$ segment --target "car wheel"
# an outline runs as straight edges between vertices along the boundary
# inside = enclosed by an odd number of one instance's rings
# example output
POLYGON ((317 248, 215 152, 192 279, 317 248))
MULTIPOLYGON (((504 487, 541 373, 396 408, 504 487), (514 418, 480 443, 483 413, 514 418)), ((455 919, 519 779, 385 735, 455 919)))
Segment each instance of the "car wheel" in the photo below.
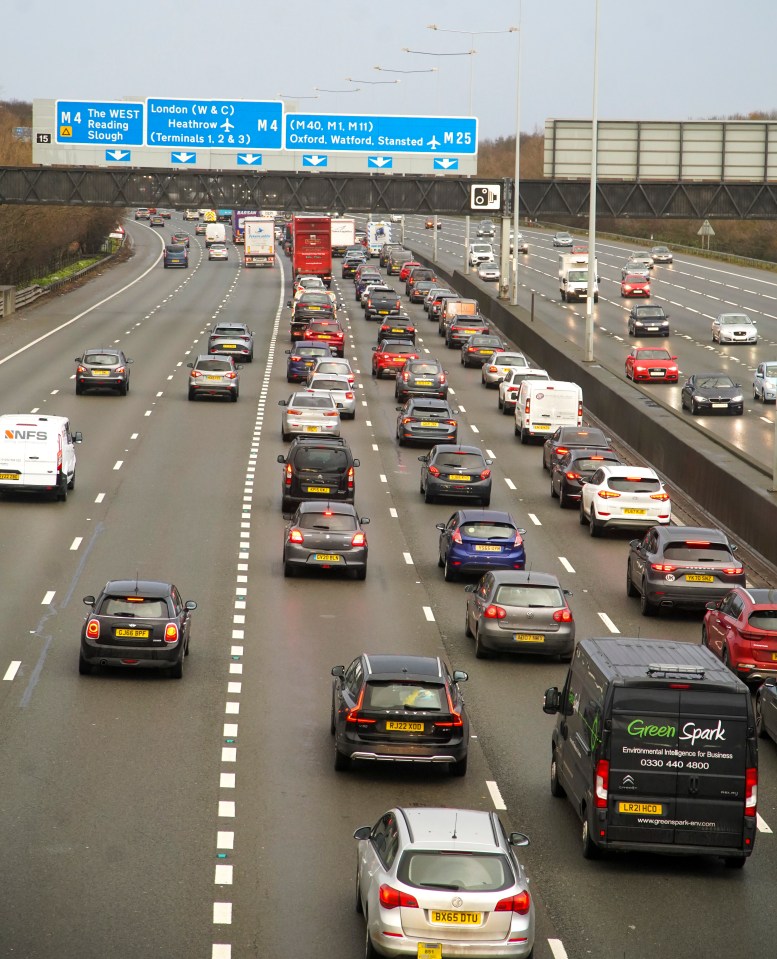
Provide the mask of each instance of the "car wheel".
POLYGON ((465 621, 464 630, 465 636, 472 639, 474 635, 470 627, 469 622, 469 611, 467 607, 465 607, 465 621))
POLYGON ((705 627, 703 624, 701 632, 701 646, 708 646, 708 635, 705 627))
POLYGON ((363 907, 360 892, 360 879, 358 865, 357 868, 355 878, 355 890, 354 903, 356 914, 363 914, 363 907))
POLYGON ((291 439, 291 434, 287 433, 283 429, 281 433, 282 437, 282 441, 287 442, 291 439))
POLYGON ((731 669, 730 658, 728 647, 724 645, 721 657, 722 663, 727 669, 731 669))
POLYGON ((529 438, 528 432, 521 427, 520 432, 520 440, 523 445, 528 444, 529 438))
POLYGON ((558 493, 556 492, 554 484, 552 479, 551 477, 550 488, 550 494, 551 498, 558 498, 558 493))
POLYGON ((558 492, 559 506, 562 509, 566 509, 571 507, 574 505, 570 498, 566 493, 562 485, 558 492))
POLYGON ((505 413, 504 404, 502 397, 499 394, 497 402, 498 409, 505 413))
POLYGON ((641 584, 640 601, 640 609, 643 616, 653 616, 656 611, 656 607, 648 598, 647 593, 648 589, 646 581, 643 579, 641 584))
POLYGON ((75 486, 76 474, 75 467, 74 470, 72 477, 68 483, 67 482, 67 487, 69 490, 73 490, 75 486))
POLYGON ((84 389, 83 385, 76 382, 75 389, 76 395, 83 395, 84 391, 84 389))
POLYGON ((444 577, 445 581, 450 582, 455 582, 458 578, 457 572, 455 571, 446 558, 444 565, 444 577))
POLYGON ((335 746, 334 769, 339 772, 347 771, 350 767, 351 762, 350 757, 343 753, 335 746))
POLYGON ((54 494, 54 498, 60 502, 64 502, 67 500, 68 490, 67 475, 62 475, 54 494))
POLYGON ((552 755, 550 775, 550 790, 553 797, 560 798, 564 798, 566 793, 558 778, 558 767, 555 750, 552 755))
POLYGON ((170 667, 168 673, 171 679, 179 679, 183 678, 184 666, 184 657, 183 651, 177 662, 170 667))
POLYGON ((195 398, 195 391, 191 389, 189 389, 188 394, 188 400, 192 402, 195 398))
POLYGON ((239 393, 238 391, 234 391, 230 396, 231 402, 236 403, 238 399, 239 393))
POLYGON ((755 706, 755 726, 757 735, 761 738, 767 738, 767 733, 763 718, 761 696, 757 694, 755 706))
POLYGON ((691 406, 690 408, 691 414, 695 416, 698 415, 698 407, 695 400, 691 399, 691 406))
POLYGON ((634 585, 631 574, 631 567, 630 562, 627 562, 626 581, 626 593, 627 597, 634 597, 638 595, 638 591, 634 585))
POLYGON ((756 387, 754 385, 753 390, 753 397, 754 401, 760 400, 759 399, 759 395, 756 387))
POLYGON ((289 578, 294 578, 296 571, 294 564, 288 562, 284 562, 284 577, 289 578))
POLYGON ((593 842, 591 838, 587 810, 583 810, 583 817, 581 834, 582 846, 582 854, 585 859, 595 859, 599 858, 600 853, 599 849, 593 842))
POLYGON ((369 925, 367 928, 365 950, 365 959, 381 959, 380 955, 375 949, 370 938, 369 931, 369 925))
POLYGON ((600 523, 596 519, 593 507, 592 506, 589 516, 589 535, 595 538, 601 536, 602 530, 600 523))
POLYGON ((490 653, 483 645, 480 640, 479 631, 474 634, 475 646, 475 657, 478 659, 486 659, 490 658, 490 653))
POLYGON ((463 777, 467 773, 468 758, 466 755, 464 758, 451 764, 450 769, 452 776, 457 777, 463 777))
POLYGON ((128 391, 128 388, 126 384, 123 384, 118 387, 118 394, 121 396, 126 396, 128 391))
POLYGON ((358 581, 365 581, 367 576, 367 569, 366 564, 365 566, 358 568, 354 571, 354 578, 358 581))
POLYGON ((583 501, 581 496, 579 511, 579 521, 580 525, 587 525, 588 519, 583 506, 583 501))
POLYGON ((82 654, 79 654, 79 665, 78 667, 80 675, 90 675, 93 670, 93 666, 84 658, 82 654))

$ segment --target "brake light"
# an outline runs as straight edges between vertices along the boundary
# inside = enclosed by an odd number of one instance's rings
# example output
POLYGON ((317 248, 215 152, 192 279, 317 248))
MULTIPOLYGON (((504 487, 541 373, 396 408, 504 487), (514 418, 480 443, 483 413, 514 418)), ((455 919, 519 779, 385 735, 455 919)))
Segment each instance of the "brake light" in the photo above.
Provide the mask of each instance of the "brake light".
POLYGON ((447 425, 454 426, 454 427, 458 425, 457 424, 456 420, 452 419, 442 421, 447 425))
POLYGON ((490 469, 484 469, 480 474, 480 478, 481 480, 485 480, 489 478, 491 474, 491 473, 490 469))
POLYGON ((174 623, 168 623, 165 628, 164 637, 164 641, 169 644, 177 643, 179 634, 178 626, 174 623))
POLYGON ((362 547, 366 546, 366 536, 364 532, 360 531, 355 533, 350 544, 355 547, 362 547))
POLYGON ((339 416, 339 412, 335 410, 336 411, 328 411, 324 413, 324 417, 330 417, 339 416))
POLYGON ((284 483, 287 487, 291 486, 292 478, 292 464, 286 464, 285 469, 284 483))
POLYGON ((459 712, 455 710, 452 699, 450 694, 450 690, 446 687, 446 693, 449 709, 452 719, 449 721, 436 722, 434 725, 441 728, 459 728, 463 727, 463 721, 459 712))
POLYGON ((521 546, 523 543, 522 537, 520 532, 516 530, 516 533, 513 545, 516 547, 521 546))
POLYGON ((526 415, 529 415, 530 411, 530 401, 528 397, 527 397, 525 405, 525 409, 524 411, 526 415))
POLYGON ((345 716, 346 722, 352 723, 373 724, 377 721, 374 719, 366 718, 359 715, 363 701, 365 688, 363 685, 360 690, 358 699, 353 709, 348 709, 345 716))
POLYGON ((525 915, 529 912, 531 903, 530 896, 528 890, 499 901, 494 908, 494 912, 511 912, 525 915))
POLYGON ((304 537, 302 533, 298 528, 295 528, 289 531, 288 542, 298 544, 304 543, 304 537))
POLYGON ((610 490, 599 490, 597 494, 600 498, 606 499, 613 498, 619 498, 621 494, 617 492, 610 490))
POLYGON ((670 498, 668 493, 664 492, 659 493, 650 494, 650 499, 657 500, 663 502, 669 501, 670 498))
POLYGON ((350 391, 345 392, 345 398, 349 400, 355 399, 354 398, 354 393, 350 391))
MULTIPOLYGON (((414 418, 407 416, 409 417, 403 417, 401 422, 403 423, 401 424, 406 424, 412 422, 414 418)), ((432 468, 430 466, 430 473, 432 468)), ((438 473, 439 475, 439 470, 438 473)))
POLYGON ((197 370, 191 370, 193 371, 189 374, 192 378, 196 378, 202 376, 201 372, 197 370))
POLYGON ((601 759, 597 762, 595 776, 595 806, 598 808, 606 808, 608 797, 609 763, 607 760, 601 759))
POLYGON ((566 472, 565 475, 566 479, 571 481, 574 480, 580 480, 582 477, 580 473, 574 472, 566 472))
POLYGON ((296 409, 292 408, 288 408, 286 412, 290 415, 301 415, 303 411, 296 409))
POLYGON ((347 486, 349 491, 352 491, 354 487, 354 469, 352 465, 348 470, 347 475, 347 486))
POLYGON ((743 571, 743 567, 730 567, 728 568, 724 568, 723 572, 728 575, 741 575, 743 571))
POLYGON ((654 571, 668 573, 673 572, 677 569, 677 565, 667 564, 651 564, 651 567, 654 571))
POLYGON ((441 374, 440 379, 440 384, 443 385, 447 382, 446 376, 445 374, 441 374))
POLYGON ((483 614, 485 618, 492 619, 504 619, 506 616, 506 610, 503 608, 492 604, 486 607, 483 614))
POLYGON ((409 373, 404 371, 401 375, 403 381, 407 382, 409 379, 409 373))
POLYGON ((87 637, 91 639, 98 639, 100 635, 100 624, 98 619, 90 619, 87 625, 86 632, 87 637))
POLYGON ((383 884, 379 890, 379 899, 381 906, 387 909, 391 909, 399 907, 412 908, 419 908, 415 897, 402 891, 395 889, 389 885, 383 884))
POLYGON ((556 456, 561 457, 568 453, 569 449, 565 447, 561 446, 556 448, 554 452, 556 456))
POLYGON ((452 541, 460 545, 463 545, 463 543, 461 535, 460 530, 456 530, 451 537, 452 541))
POLYGON ((237 373, 235 372, 229 372, 226 374, 226 378, 231 379, 236 379, 237 377, 237 373))
POLYGON ((80 365, 77 368, 77 373, 84 373, 87 371, 85 367, 80 365))
POLYGON ((554 611, 553 616, 554 621, 560 623, 562 622, 567 623, 573 621, 573 617, 570 610, 567 608, 554 611))
POLYGON ((751 767, 746 769, 746 774, 745 787, 746 791, 745 800, 745 811, 747 815, 756 816, 757 800, 758 771, 756 767, 751 767))
POLYGON ((578 401, 578 418, 582 420, 583 410, 583 406, 582 401, 578 401))
POLYGON ((428 471, 431 475, 436 477, 440 476, 440 469, 433 465, 428 465, 428 471))

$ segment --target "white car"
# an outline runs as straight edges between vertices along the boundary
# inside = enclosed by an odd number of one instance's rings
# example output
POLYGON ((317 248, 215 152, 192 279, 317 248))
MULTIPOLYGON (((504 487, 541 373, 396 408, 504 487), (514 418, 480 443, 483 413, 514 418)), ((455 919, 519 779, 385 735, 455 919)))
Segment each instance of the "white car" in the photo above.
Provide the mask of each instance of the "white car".
POLYGON ((454 295, 453 291, 446 287, 435 286, 430 288, 425 297, 423 303, 423 308, 428 314, 433 300, 442 295, 454 295))
POLYGON ((514 414, 516 409, 516 403, 523 382, 527 380, 551 380, 550 374, 544 369, 525 367, 515 367, 508 372, 499 384, 499 388, 497 405, 504 415, 514 414))
POLYGON ((307 390, 315 395, 322 394, 331 395, 334 400, 342 418, 355 419, 356 405, 356 398, 353 383, 349 381, 348 375, 338 374, 319 373, 308 376, 307 390))
POLYGON ((315 374, 340 375, 345 376, 352 386, 355 382, 355 375, 348 360, 340 357, 334 357, 328 358, 324 357, 317 360, 314 366, 310 371, 308 375, 308 382, 315 374))
POLYGON ((638 528, 643 530, 656 525, 668 525, 671 520, 671 505, 670 496, 654 469, 617 464, 600 467, 581 488, 580 513, 580 525, 588 524, 590 535, 596 538, 607 528, 638 528))
POLYGON ((185 210, 182 218, 186 221, 193 220, 199 220, 199 215, 198 211, 194 210, 185 210))
POLYGON ((228 260, 228 249, 224 243, 212 243, 208 248, 208 260, 228 260))
POLYGON ((295 299, 303 292, 322 291, 327 289, 322 278, 314 275, 300 275, 295 278, 293 285, 293 295, 295 299))
POLYGON ((572 247, 574 244, 574 238, 567 232, 556 232, 552 238, 552 243, 553 247, 572 247))
POLYGON ((319 433, 325 435, 339 436, 341 423, 340 413, 335 402, 330 393, 321 392, 314 394, 307 391, 294 392, 287 400, 280 400, 278 405, 283 408, 281 420, 281 431, 284 442, 297 434, 319 433))
POLYGON ((528 368, 529 364, 524 354, 518 351, 505 350, 494 356, 490 362, 484 363, 482 367, 481 384, 487 387, 497 386, 500 380, 506 375, 507 371, 515 367, 528 368))
POLYGON ((712 323, 711 329, 712 341, 720 343, 737 343, 756 344, 758 340, 758 334, 756 322, 744 313, 725 313, 719 315, 712 323))
POLYGON ((777 402, 777 361, 759 363, 756 369, 753 380, 753 394, 755 400, 759 399, 764 402, 777 402))
POLYGON ((498 282, 500 277, 500 270, 498 265, 494 262, 487 261, 479 264, 477 271, 480 279, 487 282, 498 282))
POLYGON ((403 219, 403 214, 391 214, 390 218, 390 222, 395 223, 402 223, 403 219))

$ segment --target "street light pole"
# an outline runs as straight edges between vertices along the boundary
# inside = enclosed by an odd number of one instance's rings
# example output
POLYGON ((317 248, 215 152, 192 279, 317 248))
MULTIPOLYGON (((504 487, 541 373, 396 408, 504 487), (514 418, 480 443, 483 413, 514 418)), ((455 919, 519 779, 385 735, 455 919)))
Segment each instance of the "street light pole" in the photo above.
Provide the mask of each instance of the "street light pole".
POLYGON ((593 318, 594 292, 597 283, 596 254, 595 242, 596 226, 597 157, 598 147, 598 53, 600 0, 595 0, 595 23, 592 114, 591 134, 592 138, 589 214, 588 270, 584 353, 584 362, 593 362, 594 358, 593 340, 594 336, 593 318))
POLYGON ((519 190, 520 176, 520 108, 521 74, 520 68, 521 62, 521 31, 522 19, 519 11, 518 43, 516 77, 516 134, 515 157, 514 184, 513 235, 513 251, 511 265, 512 272, 511 281, 511 305, 517 305, 518 295, 518 238, 520 231, 520 194, 519 190))

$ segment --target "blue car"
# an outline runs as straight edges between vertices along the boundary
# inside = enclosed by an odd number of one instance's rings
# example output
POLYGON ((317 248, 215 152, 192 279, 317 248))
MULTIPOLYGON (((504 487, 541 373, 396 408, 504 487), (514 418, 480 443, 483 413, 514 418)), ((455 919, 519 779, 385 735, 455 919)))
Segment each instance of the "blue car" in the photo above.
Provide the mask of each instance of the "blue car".
POLYGON ((462 509, 453 513, 447 523, 440 523, 435 526, 440 532, 438 565, 444 568, 445 581, 453 581, 461 574, 481 574, 496 569, 521 570, 525 568, 526 557, 523 536, 526 531, 518 526, 513 516, 505 511, 486 509, 462 509))
POLYGON ((286 382, 302 382, 306 381, 309 373, 313 368, 318 360, 322 358, 329 359, 335 354, 327 343, 313 343, 309 344, 300 342, 295 349, 285 350, 288 355, 286 382))

